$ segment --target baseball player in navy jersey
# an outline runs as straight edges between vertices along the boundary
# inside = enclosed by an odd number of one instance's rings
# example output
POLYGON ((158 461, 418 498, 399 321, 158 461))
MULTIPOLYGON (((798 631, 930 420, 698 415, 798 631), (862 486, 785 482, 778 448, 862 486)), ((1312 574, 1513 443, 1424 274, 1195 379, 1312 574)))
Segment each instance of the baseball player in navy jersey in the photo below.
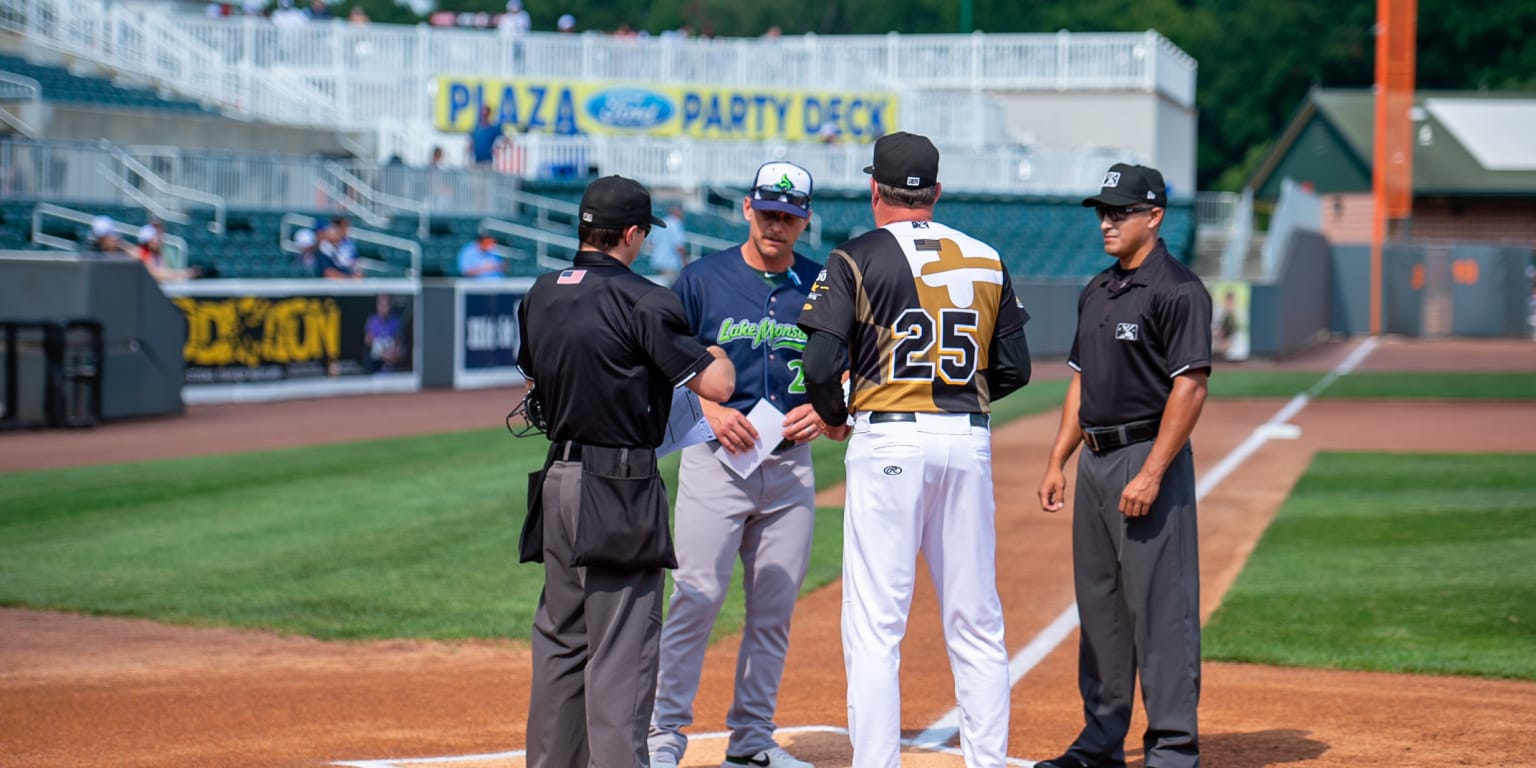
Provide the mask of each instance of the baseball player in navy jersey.
POLYGON ((825 423, 843 424, 849 415, 840 383, 841 360, 848 355, 854 420, 848 449, 844 533, 842 634, 848 682, 848 720, 855 768, 898 768, 900 735, 899 646, 905 631, 920 552, 925 558, 940 601, 943 628, 960 711, 960 744, 967 767, 1002 766, 1006 758, 1009 720, 1009 673, 1002 612, 995 581, 995 535, 989 423, 990 402, 1026 385, 1031 370, 1024 326, 1029 318, 1015 296, 1008 271, 993 248, 932 218, 941 189, 937 181, 939 153, 925 137, 899 132, 878 139, 869 169, 875 229, 834 249, 798 320, 809 336, 803 361, 809 399, 825 423))
MULTIPOLYGON (((649 740, 651 766, 676 766, 688 743, 681 729, 691 724, 704 654, 738 557, 743 562, 746 614, 735 679, 734 700, 725 720, 731 731, 724 767, 811 768, 774 742, 774 716, 794 605, 808 564, 814 521, 814 484, 809 442, 826 428, 806 400, 801 364, 805 335, 795 323, 810 286, 821 267, 793 250, 810 217, 812 178, 806 170, 788 162, 763 164, 741 206, 751 230, 747 242, 687 265, 673 285, 698 340, 722 347, 738 369, 735 392, 724 404, 702 403, 717 440, 683 449, 675 515, 679 566, 662 637, 661 666, 649 740), (742 452, 759 443, 772 454, 744 478, 722 463, 714 451, 742 452), (763 400, 785 414, 781 433, 759 434, 744 414, 763 400)), ((846 426, 833 434, 846 436, 846 426)))

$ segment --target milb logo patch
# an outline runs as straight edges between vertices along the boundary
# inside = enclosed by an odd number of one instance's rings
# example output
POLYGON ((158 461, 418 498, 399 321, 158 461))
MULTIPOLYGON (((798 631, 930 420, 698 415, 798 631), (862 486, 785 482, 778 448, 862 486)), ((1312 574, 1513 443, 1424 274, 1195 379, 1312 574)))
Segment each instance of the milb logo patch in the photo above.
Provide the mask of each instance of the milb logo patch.
POLYGON ((1119 340, 1134 341, 1138 340, 1138 335, 1139 329, 1137 323, 1118 323, 1115 332, 1115 339, 1119 340))

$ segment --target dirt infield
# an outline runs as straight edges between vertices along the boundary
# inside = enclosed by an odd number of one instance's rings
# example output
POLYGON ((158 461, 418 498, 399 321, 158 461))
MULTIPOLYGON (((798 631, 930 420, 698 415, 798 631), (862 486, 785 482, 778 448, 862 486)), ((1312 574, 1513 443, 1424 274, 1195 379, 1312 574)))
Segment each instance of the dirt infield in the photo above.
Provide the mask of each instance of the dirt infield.
MULTIPOLYGON (((316 766, 334 762, 503 753, 522 748, 530 661, 519 644, 335 643, 249 632, 171 627, 147 622, 4 609, 0 614, 0 766, 316 766)), ((1327 766, 1532 765, 1536 754, 1536 683, 1207 664, 1201 715, 1206 765, 1239 768, 1289 764, 1327 766)), ((1293 420, 1300 438, 1267 442, 1201 501, 1202 586, 1207 617, 1312 456, 1318 450, 1536 451, 1536 403, 1371 403, 1312 402, 1293 420)), ((0 435, 0 471, 201 454, 499 425, 517 393, 501 390, 190 408, 182 418, 114 424, 88 431, 0 435)), ((1011 650, 1021 649, 1071 606, 1069 513, 1046 515, 1032 499, 1059 414, 1049 413, 1017 421, 995 434, 1000 582, 1011 650)), ((845 726, 837 583, 804 598, 797 612, 777 722, 784 726, 845 726)), ((1051 649, 1014 689, 1010 754, 1027 760, 1056 755, 1080 726, 1073 634, 1051 649)), ((954 700, 932 589, 921 582, 903 652, 903 722, 914 736, 952 709, 954 700)), ((1536 370, 1536 346, 1529 343, 1388 343, 1381 345, 1361 367, 1376 370, 1536 370)), ((1276 400, 1211 401, 1194 439, 1202 477, 1285 404, 1276 400)), ((697 733, 722 731, 736 647, 729 638, 711 649, 699 698, 697 733)), ((824 768, 849 765, 846 739, 824 729, 786 734, 785 745, 824 768)), ((1350 345, 1329 345, 1299 360, 1253 366, 1328 369, 1347 354, 1350 345)), ((684 765, 718 764, 719 740, 702 739, 691 748, 684 765)), ((913 751, 908 766, 959 766, 959 758, 913 751)), ((521 759, 505 756, 446 765, 521 766, 521 759)))

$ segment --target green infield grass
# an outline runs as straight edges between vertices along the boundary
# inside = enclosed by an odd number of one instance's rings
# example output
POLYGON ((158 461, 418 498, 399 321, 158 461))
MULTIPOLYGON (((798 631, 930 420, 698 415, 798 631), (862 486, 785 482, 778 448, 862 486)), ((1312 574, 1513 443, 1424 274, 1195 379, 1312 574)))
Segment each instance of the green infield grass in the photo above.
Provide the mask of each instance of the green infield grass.
MULTIPOLYGON (((543 577, 539 566, 515 564, 516 537, 523 518, 525 474, 541 464, 546 442, 490 430, 232 455, 7 474, 0 484, 0 605, 139 617, 176 623, 257 628, 329 638, 525 638, 543 577)), ((1523 375, 1371 376, 1362 396, 1385 396, 1415 386, 1433 396, 1531 396, 1531 377, 1523 375)), ((1213 396, 1288 396, 1313 385, 1321 376, 1243 372, 1213 378, 1213 396)), ((839 576, 842 514, 836 508, 819 510, 807 592, 839 576)), ((1042 380, 994 404, 994 424, 1059 406, 1068 380, 1042 380)), ((843 444, 822 440, 812 450, 820 487, 843 481, 843 444)), ((728 598, 716 634, 735 632, 741 624, 739 584, 728 598)), ((669 489, 676 489, 676 456, 661 461, 669 489)), ((1335 383, 1328 395, 1353 387, 1353 375, 1335 383)))
MULTIPOLYGON (((519 439, 491 430, 239 454, 7 474, 0 484, 0 605, 137 617, 184 624, 237 626, 329 638, 526 638, 543 578, 540 566, 516 564, 516 539, 524 515, 526 474, 540 466, 547 443, 542 437, 519 439)), ((841 574, 841 509, 819 509, 806 591, 821 587, 841 574)), ((1065 382, 1033 386, 999 402, 998 422, 1058 405, 1065 382)), ((844 444, 821 439, 812 450, 820 487, 842 482, 844 444)), ((743 610, 738 577, 721 615, 716 635, 739 630, 743 610)), ((660 461, 669 489, 676 490, 677 456, 660 461)))
POLYGON ((1212 618, 1203 637, 1206 659, 1298 666, 1536 679, 1536 454, 1457 455, 1325 453, 1315 457, 1212 618))

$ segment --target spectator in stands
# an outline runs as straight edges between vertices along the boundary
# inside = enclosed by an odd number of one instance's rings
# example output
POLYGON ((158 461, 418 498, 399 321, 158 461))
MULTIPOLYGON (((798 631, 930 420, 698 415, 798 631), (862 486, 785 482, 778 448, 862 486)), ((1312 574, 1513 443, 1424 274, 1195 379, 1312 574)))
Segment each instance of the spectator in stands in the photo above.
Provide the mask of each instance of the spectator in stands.
POLYGON ((279 0, 278 7, 272 11, 270 18, 274 25, 285 27, 302 25, 308 21, 305 12, 293 6, 293 0, 279 0))
POLYGON ((332 16, 325 0, 312 0, 309 8, 307 12, 307 16, 310 21, 328 21, 332 16))
POLYGON ((557 22, 557 31, 561 33, 570 34, 575 32, 576 22, 575 17, 569 13, 565 13, 558 17, 557 22))
POLYGON ((467 243, 458 253, 457 260, 458 271, 463 277, 481 280, 491 280, 505 277, 506 263, 496 250, 496 242, 490 232, 482 230, 476 240, 467 243))
POLYGON ((365 343, 369 356, 367 363, 368 369, 371 373, 390 372, 398 368, 404 356, 403 320, 393 313, 390 296, 386 294, 379 294, 376 299, 376 312, 367 319, 365 326, 365 343))
POLYGON ((520 68, 523 60, 523 39, 531 29, 531 18, 527 11, 523 8, 521 0, 509 0, 506 4, 506 12, 501 15, 497 22, 497 27, 500 34, 508 40, 512 53, 512 61, 514 67, 520 68))
POLYGON ((176 281, 194 278, 200 276, 200 270, 195 267, 180 269, 165 266, 162 253, 165 232, 163 223, 157 217, 152 217, 139 231, 137 235, 138 244, 137 256, 154 279, 158 282, 176 281))
POLYGON ((515 39, 531 31, 531 17, 522 6, 521 0, 509 0, 506 4, 506 12, 498 19, 497 26, 500 33, 507 37, 515 39))
POLYGON ((137 255, 132 247, 122 241, 116 230, 116 223, 110 216, 102 215, 94 218, 91 223, 90 237, 88 241, 88 249, 90 253, 101 255, 125 255, 133 256, 137 255))
POLYGON ((453 205, 455 194, 453 179, 449 175, 454 172, 447 167, 444 149, 440 146, 432 146, 426 177, 426 202, 431 210, 445 210, 453 205))
POLYGON ((666 228, 655 228, 647 238, 647 242, 651 250, 649 260, 651 268, 667 285, 671 285, 688 261, 688 246, 683 218, 683 211, 680 205, 674 203, 669 208, 667 214, 664 218, 666 228))
POLYGON ((316 233, 308 228, 296 230, 293 237, 293 244, 297 250, 295 259, 298 265, 304 270, 312 274, 316 274, 317 248, 316 233))
POLYGON ((349 23, 356 25, 367 25, 371 21, 364 8, 358 4, 351 7, 348 17, 349 23))
POLYGON ((330 225, 318 232, 315 262, 316 276, 335 279, 361 278, 363 274, 357 264, 355 246, 348 235, 349 229, 349 220, 344 217, 333 218, 330 225))
POLYGON ((327 228, 334 231, 335 255, 338 262, 350 268, 356 268, 357 256, 357 249, 355 241, 350 237, 350 219, 345 216, 335 216, 330 221, 327 228))
POLYGON ((478 125, 470 132, 470 149, 472 164, 478 168, 489 168, 494 160, 494 152, 496 141, 504 135, 504 127, 498 119, 493 122, 493 112, 491 106, 482 106, 478 125))

